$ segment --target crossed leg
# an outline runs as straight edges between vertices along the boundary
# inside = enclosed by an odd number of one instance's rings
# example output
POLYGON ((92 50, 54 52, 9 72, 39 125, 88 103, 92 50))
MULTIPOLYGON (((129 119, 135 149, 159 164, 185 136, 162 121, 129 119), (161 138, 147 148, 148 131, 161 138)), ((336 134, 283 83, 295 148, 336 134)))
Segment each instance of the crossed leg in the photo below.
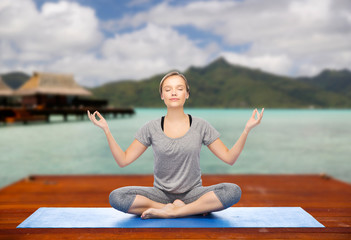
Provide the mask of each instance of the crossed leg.
POLYGON ((164 204, 153 201, 141 195, 137 195, 133 203, 127 212, 134 214, 141 215, 141 218, 145 219, 154 218, 174 218, 200 214, 222 210, 223 206, 219 199, 213 191, 210 191, 201 196, 201 197, 192 203, 186 204, 180 200, 176 200, 172 203, 164 204))
POLYGON ((141 195, 136 195, 135 199, 132 204, 128 211, 128 213, 134 214, 137 215, 142 215, 143 212, 150 208, 161 209, 165 207, 167 205, 149 199, 149 198, 146 197, 141 195))
POLYGON ((239 201, 241 196, 241 188, 235 184, 229 183, 222 183, 206 187, 197 187, 186 193, 178 196, 174 195, 169 195, 165 192, 154 187, 136 187, 138 186, 123 187, 112 191, 109 197, 111 206, 120 211, 138 215, 145 219, 150 218, 174 218, 207 213, 222 210, 231 206, 239 201), (173 203, 167 203, 176 199, 173 203))

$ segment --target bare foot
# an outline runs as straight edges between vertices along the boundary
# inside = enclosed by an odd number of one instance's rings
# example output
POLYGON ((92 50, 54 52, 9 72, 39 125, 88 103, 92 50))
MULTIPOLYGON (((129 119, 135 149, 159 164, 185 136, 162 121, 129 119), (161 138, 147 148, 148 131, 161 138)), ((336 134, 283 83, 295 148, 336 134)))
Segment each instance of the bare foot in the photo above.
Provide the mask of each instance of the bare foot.
POLYGON ((175 217, 174 212, 174 210, 177 206, 171 203, 169 203, 164 207, 160 209, 152 208, 150 208, 143 212, 141 216, 142 219, 159 218, 173 218, 175 217))

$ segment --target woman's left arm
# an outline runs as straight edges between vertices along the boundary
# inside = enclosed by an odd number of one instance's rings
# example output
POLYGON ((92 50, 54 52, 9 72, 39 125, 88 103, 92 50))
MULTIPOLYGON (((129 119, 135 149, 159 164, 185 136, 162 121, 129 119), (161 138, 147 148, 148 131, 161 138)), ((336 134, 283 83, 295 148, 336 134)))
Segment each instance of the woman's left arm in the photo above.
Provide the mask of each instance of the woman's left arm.
POLYGON ((209 145, 208 146, 209 149, 220 159, 226 163, 232 165, 235 163, 242 151, 244 147, 248 134, 253 128, 259 124, 263 116, 264 109, 263 107, 261 113, 259 113, 257 109, 254 110, 252 115, 251 117, 248 121, 243 132, 237 141, 231 149, 229 150, 225 145, 219 138, 209 145), (257 113, 257 120, 255 117, 257 113))

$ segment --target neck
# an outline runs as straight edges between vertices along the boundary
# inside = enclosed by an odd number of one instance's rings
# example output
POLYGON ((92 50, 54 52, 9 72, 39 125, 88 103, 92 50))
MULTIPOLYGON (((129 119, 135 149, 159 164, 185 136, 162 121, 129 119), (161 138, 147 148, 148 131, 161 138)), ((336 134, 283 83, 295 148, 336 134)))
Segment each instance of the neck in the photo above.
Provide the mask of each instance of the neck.
POLYGON ((168 108, 167 111, 167 116, 166 114, 167 119, 172 121, 175 120, 183 119, 185 115, 184 110, 183 108, 171 108, 173 109, 168 108))

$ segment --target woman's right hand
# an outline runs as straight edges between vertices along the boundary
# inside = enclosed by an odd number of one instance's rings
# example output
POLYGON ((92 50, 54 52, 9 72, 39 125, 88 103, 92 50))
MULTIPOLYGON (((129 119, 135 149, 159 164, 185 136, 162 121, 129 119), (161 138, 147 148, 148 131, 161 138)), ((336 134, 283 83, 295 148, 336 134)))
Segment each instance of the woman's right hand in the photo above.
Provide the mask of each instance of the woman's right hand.
POLYGON ((87 113, 89 118, 94 124, 95 125, 101 128, 105 131, 109 130, 108 125, 106 121, 101 114, 97 111, 95 111, 92 115, 88 109, 87 113), (100 120, 95 119, 97 114, 100 120))

